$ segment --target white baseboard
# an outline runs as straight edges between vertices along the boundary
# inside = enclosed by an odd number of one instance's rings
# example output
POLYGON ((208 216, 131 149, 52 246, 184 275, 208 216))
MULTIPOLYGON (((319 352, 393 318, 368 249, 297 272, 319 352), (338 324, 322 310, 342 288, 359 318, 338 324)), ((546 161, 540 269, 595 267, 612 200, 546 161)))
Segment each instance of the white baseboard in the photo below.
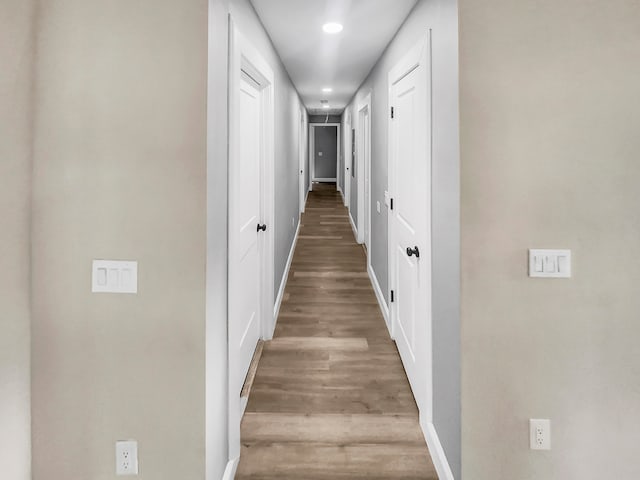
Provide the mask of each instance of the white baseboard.
POLYGON ((390 336, 392 337, 389 312, 389 308, 386 302, 382 291, 376 275, 371 265, 368 265, 367 268, 368 273, 382 313, 387 327, 389 331, 390 336))
POLYGON ((420 425, 424 436, 434 465, 438 476, 439 480, 455 480, 443 449, 433 423, 423 422, 421 417, 420 421, 420 425))
POLYGON ((357 242, 358 235, 357 228, 353 219, 351 215, 351 212, 349 212, 348 216, 356 241, 357 242))
POLYGON ((314 177, 313 182, 337 182, 337 178, 315 178, 314 177))
POLYGON ((229 461, 225 469, 225 471, 223 475, 222 480, 234 480, 235 475, 239 462, 239 458, 236 458, 229 461))
POLYGON ((290 269, 294 255, 297 243, 301 225, 301 218, 299 218, 298 224, 291 247, 279 289, 274 307, 273 318, 273 331, 272 331, 269 339, 273 337, 275 330, 281 305, 283 298, 290 269))

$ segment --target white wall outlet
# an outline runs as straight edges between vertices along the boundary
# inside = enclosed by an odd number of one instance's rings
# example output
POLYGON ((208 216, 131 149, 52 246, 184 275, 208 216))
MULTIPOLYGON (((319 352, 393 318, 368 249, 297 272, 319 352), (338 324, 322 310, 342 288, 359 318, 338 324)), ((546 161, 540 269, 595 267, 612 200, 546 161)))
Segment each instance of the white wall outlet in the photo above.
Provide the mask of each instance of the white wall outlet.
POLYGON ((381 206, 380 201, 377 201, 376 203, 377 213, 380 213, 381 211, 381 206))
POLYGON ((530 448, 533 450, 551 450, 550 433, 550 419, 530 419, 530 448))
POLYGON ((116 476, 133 476, 138 475, 138 445, 136 440, 129 440, 125 441, 116 441, 116 476))
POLYGON ((136 261, 122 261, 100 260, 94 260, 92 266, 92 293, 129 293, 133 294, 137 293, 138 287, 137 273, 138 271, 138 265, 136 261))

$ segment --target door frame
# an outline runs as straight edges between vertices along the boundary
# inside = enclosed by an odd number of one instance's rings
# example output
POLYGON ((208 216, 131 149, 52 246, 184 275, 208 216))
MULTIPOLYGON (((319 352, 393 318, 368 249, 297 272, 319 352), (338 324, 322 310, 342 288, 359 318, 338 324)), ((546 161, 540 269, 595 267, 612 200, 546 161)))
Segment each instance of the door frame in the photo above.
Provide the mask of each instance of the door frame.
MULTIPOLYGON (((239 109, 240 101, 239 86, 243 71, 255 80, 261 87, 261 97, 262 133, 260 153, 261 157, 261 222, 267 224, 267 230, 260 236, 259 251, 261 260, 260 271, 261 282, 260 297, 260 329, 262 339, 268 339, 272 337, 274 325, 273 308, 274 278, 274 203, 274 156, 275 135, 274 126, 275 117, 274 104, 274 72, 258 51, 239 31, 230 16, 229 63, 229 83, 228 87, 229 109, 229 151, 228 164, 229 214, 228 221, 230 226, 236 212, 236 206, 233 201, 236 188, 235 183, 239 175, 237 170, 240 138, 240 113, 239 109)), ((229 459, 237 459, 240 454, 240 423, 245 405, 232 387, 234 368, 239 368, 237 360, 231 357, 233 352, 228 337, 229 399, 229 459)), ((228 228, 228 281, 231 288, 234 273, 232 260, 234 253, 235 237, 236 233, 233 228, 228 228)), ((233 293, 229 287, 228 296, 228 322, 231 322, 234 302, 233 293)))
POLYGON ((337 182, 337 176, 334 178, 315 178, 315 157, 314 153, 315 147, 315 127, 324 127, 331 126, 336 127, 337 140, 336 147, 336 176, 339 163, 341 133, 340 131, 341 123, 309 123, 309 147, 310 185, 314 182, 337 182))
POLYGON ((344 187, 343 191, 344 197, 344 203, 345 207, 350 208, 351 180, 351 167, 353 161, 351 147, 351 115, 349 111, 345 112, 344 127, 345 130, 343 135, 344 143, 344 158, 343 171, 344 187))
POLYGON ((307 130, 306 126, 307 120, 305 109, 300 108, 299 131, 299 208, 299 212, 304 214, 306 201, 306 197, 308 190, 306 186, 306 178, 307 168, 305 154, 307 150, 307 136, 306 138, 307 130))
POLYGON ((357 192, 358 198, 357 210, 358 208, 357 242, 361 244, 366 244, 367 248, 367 265, 370 266, 371 210, 371 104, 371 92, 369 92, 363 101, 358 104, 356 129, 357 135, 357 145, 356 145, 358 168, 357 182, 358 188, 357 192), (369 182, 369 190, 368 195, 365 195, 365 180, 368 176, 369 182), (363 124, 366 112, 367 123, 363 124), (368 144, 365 149, 365 138, 368 144), (369 208, 367 213, 366 204, 369 208), (360 154, 365 151, 367 154, 360 154))
MULTIPOLYGON (((392 121, 390 113, 392 106, 392 90, 394 85, 422 64, 426 66, 422 80, 418 83, 427 89, 426 98, 430 98, 429 105, 432 104, 431 59, 431 29, 422 37, 390 71, 388 75, 388 165, 388 184, 390 201, 393 202, 395 182, 395 162, 392 138, 392 121)), ((431 424, 433 420, 433 363, 432 354, 433 350, 432 317, 432 311, 419 313, 428 323, 427 328, 429 339, 425 347, 428 351, 424 357, 429 363, 423 367, 426 374, 425 383, 426 392, 423 406, 418 404, 421 425, 431 424)), ((388 262, 389 290, 394 289, 397 282, 395 276, 396 268, 393 250, 395 243, 395 230, 394 213, 390 207, 388 214, 388 249, 387 254, 388 262)), ((395 340, 398 330, 397 303, 389 302, 389 319, 391 335, 395 340)), ((432 113, 425 104, 425 115, 420 118, 419 124, 416 128, 428 131, 432 138, 432 113)), ((433 271, 429 272, 429 295, 433 296, 433 271)), ((431 141, 431 150, 426 153, 429 159, 430 169, 432 168, 433 150, 431 141)), ((432 249, 432 227, 429 223, 428 230, 429 244, 432 249)), ((432 184, 429 183, 429 194, 432 198, 432 184)), ((426 254, 432 256, 431 248, 426 254)), ((432 200, 429 207, 433 210, 432 200)))

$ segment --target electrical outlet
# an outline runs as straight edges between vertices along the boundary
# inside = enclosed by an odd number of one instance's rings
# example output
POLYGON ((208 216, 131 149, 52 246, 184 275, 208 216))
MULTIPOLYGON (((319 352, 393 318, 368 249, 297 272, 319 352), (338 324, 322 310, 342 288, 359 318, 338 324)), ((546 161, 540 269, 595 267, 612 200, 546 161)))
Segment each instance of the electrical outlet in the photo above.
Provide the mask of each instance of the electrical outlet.
POLYGON ((530 419, 530 448, 533 450, 551 450, 550 435, 550 419, 530 419))
POLYGON ((116 475, 121 476, 129 476, 138 475, 138 446, 137 441, 131 440, 127 441, 116 441, 116 475))
POLYGON ((292 227, 295 227, 295 217, 292 217, 292 227))

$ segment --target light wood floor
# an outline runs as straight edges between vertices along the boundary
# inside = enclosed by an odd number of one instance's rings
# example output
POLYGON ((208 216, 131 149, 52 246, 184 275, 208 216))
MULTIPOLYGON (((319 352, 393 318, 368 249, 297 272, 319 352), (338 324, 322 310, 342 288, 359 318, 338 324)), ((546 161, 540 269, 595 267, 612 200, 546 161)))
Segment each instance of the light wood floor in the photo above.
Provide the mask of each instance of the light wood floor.
POLYGON ((417 409, 395 345, 390 338, 367 274, 363 248, 355 242, 347 214, 334 185, 316 184, 309 196, 274 338, 265 343, 242 424, 242 451, 236 479, 288 479, 311 480, 340 479, 438 479, 419 427, 417 409))

